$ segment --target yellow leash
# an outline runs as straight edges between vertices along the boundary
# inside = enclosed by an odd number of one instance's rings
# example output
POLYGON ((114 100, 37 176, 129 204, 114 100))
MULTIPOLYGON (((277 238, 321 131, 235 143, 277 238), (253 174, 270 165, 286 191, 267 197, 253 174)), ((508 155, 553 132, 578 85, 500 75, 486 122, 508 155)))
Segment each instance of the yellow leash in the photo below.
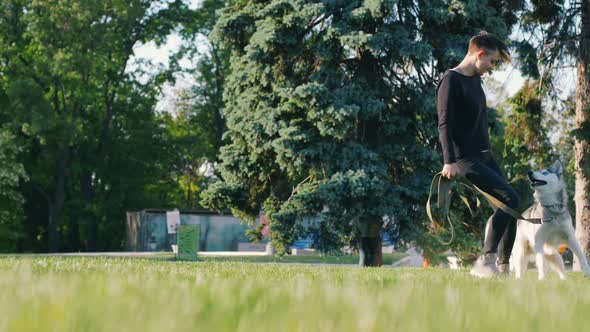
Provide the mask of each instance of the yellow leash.
MULTIPOLYGON (((434 175, 431 183, 429 195, 426 204, 426 211, 436 238, 442 245, 449 245, 454 240, 455 234, 454 227, 450 219, 449 212, 452 193, 451 181, 445 177, 440 172, 434 175), (444 243, 437 234, 444 229, 444 222, 432 213, 431 202, 435 185, 437 188, 437 208, 445 215, 451 231, 451 239, 444 243)), ((535 224, 539 224, 543 223, 543 219, 535 218, 525 218, 519 213, 508 206, 493 196, 479 188, 464 177, 459 177, 456 181, 460 184, 469 189, 484 196, 490 204, 502 210, 518 220, 524 220, 535 224)), ((465 203, 472 215, 475 215, 475 211, 471 206, 465 196, 460 195, 461 200, 465 203)), ((480 201, 476 198, 478 208, 480 205, 480 201)))

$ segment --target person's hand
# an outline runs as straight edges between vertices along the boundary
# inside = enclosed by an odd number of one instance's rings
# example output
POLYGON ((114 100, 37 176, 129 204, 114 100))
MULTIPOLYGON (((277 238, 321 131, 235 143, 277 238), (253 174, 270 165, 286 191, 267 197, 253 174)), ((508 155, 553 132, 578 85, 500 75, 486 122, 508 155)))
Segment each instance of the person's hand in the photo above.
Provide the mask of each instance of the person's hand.
POLYGON ((443 176, 449 179, 453 179, 460 175, 460 171, 458 166, 455 162, 451 164, 444 164, 443 168, 441 172, 443 176))

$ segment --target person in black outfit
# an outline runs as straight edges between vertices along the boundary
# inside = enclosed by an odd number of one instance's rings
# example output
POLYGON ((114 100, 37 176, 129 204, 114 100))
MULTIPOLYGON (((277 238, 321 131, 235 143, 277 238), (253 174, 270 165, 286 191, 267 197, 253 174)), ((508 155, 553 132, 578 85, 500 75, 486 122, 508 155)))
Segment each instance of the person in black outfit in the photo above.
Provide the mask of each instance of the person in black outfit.
MULTIPOLYGON (((493 35, 483 31, 471 38, 467 55, 458 66, 445 72, 437 88, 436 107, 437 105, 439 137, 442 149, 444 165, 442 171, 443 176, 451 180, 459 175, 464 176, 475 185, 497 198, 512 208, 517 208, 519 199, 517 193, 509 184, 491 155, 488 128, 486 98, 482 85, 481 76, 489 71, 500 61, 510 61, 510 55, 506 45, 493 35)), ((472 275, 482 278, 487 278, 508 272, 509 260, 516 233, 516 223, 513 217, 496 207, 487 224, 482 253, 471 270, 472 275), (501 254, 498 260, 497 252, 499 248, 501 254), (502 239, 501 249, 499 246, 502 239)))

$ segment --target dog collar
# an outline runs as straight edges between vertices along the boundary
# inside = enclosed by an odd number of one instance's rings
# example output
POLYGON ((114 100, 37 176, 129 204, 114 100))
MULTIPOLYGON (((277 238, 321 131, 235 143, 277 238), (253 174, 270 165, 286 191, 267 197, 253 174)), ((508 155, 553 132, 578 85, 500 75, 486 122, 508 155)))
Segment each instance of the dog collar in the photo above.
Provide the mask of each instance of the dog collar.
POLYGON ((557 203, 559 204, 548 205, 544 205, 540 204, 543 209, 545 209, 551 213, 553 215, 550 217, 545 219, 541 219, 541 223, 548 223, 552 222, 559 216, 567 212, 567 205, 562 203, 557 203), (560 206, 559 212, 555 213, 553 212, 551 208, 556 206, 560 206))

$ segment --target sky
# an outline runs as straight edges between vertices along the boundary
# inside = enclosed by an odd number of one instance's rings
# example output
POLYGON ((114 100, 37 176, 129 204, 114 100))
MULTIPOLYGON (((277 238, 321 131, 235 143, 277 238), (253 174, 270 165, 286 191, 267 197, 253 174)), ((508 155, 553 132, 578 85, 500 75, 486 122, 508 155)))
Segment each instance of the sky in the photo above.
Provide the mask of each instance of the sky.
MULTIPOLYGON (((150 60, 153 65, 167 67, 169 63, 168 56, 178 50, 182 42, 181 38, 177 35, 170 35, 167 39, 166 43, 160 47, 157 47, 153 41, 146 44, 141 44, 134 47, 134 55, 130 60, 130 64, 128 67, 128 71, 133 71, 140 67, 145 67, 137 62, 140 60, 150 60)), ((174 105, 174 100, 176 92, 184 88, 188 88, 194 83, 189 76, 181 75, 177 77, 176 84, 173 86, 167 83, 163 88, 162 95, 156 107, 157 111, 164 111, 172 105, 174 105)), ((190 61, 183 61, 180 63, 186 66, 190 66, 191 65, 190 61)))
MULTIPOLYGON (((169 35, 165 44, 158 48, 155 43, 151 42, 144 44, 139 43, 134 46, 134 54, 131 58, 126 72, 131 72, 141 67, 146 68, 138 62, 145 60, 151 61, 153 65, 167 67, 169 62, 168 57, 180 48, 182 41, 180 36, 176 34, 169 35)), ((177 80, 174 86, 168 84, 163 87, 162 95, 156 107, 157 111, 166 111, 174 103, 176 92, 184 88, 188 88, 195 83, 188 75, 177 76, 177 80)), ((202 0, 183 0, 188 4, 190 9, 195 9, 199 7, 202 0)), ((179 62, 186 67, 192 67, 191 61, 186 60, 179 62)), ((204 52, 204 49, 198 47, 200 52, 204 52)))
MULTIPOLYGON (((521 74, 519 70, 515 68, 511 63, 507 65, 505 65, 488 77, 484 77, 484 88, 487 88, 486 92, 488 103, 491 106, 501 103, 503 98, 512 97, 524 85, 525 79, 521 74), (501 84, 505 94, 500 96, 492 92, 491 86, 501 84)), ((558 94, 561 99, 566 99, 567 96, 575 90, 576 76, 576 71, 574 67, 567 69, 561 69, 556 77, 557 83, 556 83, 558 94)))

